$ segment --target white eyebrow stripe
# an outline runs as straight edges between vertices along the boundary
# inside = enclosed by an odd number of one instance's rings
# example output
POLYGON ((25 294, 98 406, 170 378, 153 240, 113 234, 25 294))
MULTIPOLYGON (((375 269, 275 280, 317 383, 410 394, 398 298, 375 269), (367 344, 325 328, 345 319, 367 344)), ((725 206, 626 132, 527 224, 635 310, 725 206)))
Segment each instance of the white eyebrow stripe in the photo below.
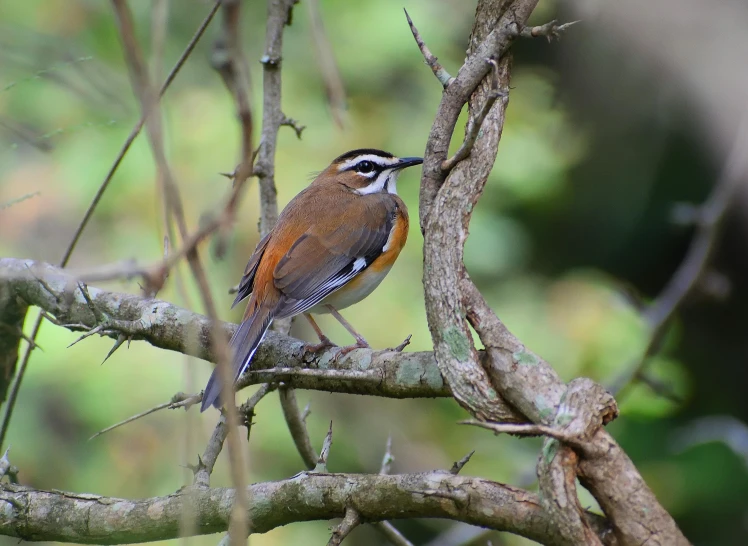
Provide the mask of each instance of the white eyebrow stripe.
POLYGON ((339 166, 338 171, 341 172, 363 161, 370 161, 381 167, 387 167, 396 165, 399 161, 397 158, 388 158, 371 154, 366 154, 357 156, 343 163, 339 166))

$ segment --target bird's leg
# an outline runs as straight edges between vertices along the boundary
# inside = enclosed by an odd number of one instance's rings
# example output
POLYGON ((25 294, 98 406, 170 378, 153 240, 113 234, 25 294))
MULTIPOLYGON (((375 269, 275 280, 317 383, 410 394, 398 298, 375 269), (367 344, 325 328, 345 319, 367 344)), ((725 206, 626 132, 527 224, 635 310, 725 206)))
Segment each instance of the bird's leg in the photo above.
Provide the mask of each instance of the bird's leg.
POLYGON ((326 306, 330 312, 356 340, 356 344, 349 346, 343 347, 336 357, 337 358, 359 348, 370 348, 369 344, 335 308, 331 305, 327 304, 326 306))
POLYGON ((328 348, 336 346, 323 332, 311 315, 308 313, 304 313, 304 315, 307 319, 321 342, 318 344, 305 344, 305 350, 309 352, 315 353, 328 348))

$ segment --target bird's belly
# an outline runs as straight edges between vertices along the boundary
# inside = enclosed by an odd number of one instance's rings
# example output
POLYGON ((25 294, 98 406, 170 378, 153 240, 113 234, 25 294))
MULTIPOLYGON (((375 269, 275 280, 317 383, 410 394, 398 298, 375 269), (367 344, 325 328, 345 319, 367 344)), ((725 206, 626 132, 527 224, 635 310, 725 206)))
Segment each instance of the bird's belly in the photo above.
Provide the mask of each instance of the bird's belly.
POLYGON ((328 296, 308 312, 316 314, 325 314, 330 312, 326 305, 332 305, 336 310, 340 310, 359 302, 373 292, 385 277, 392 266, 383 268, 378 271, 374 271, 371 267, 356 277, 340 289, 328 296))

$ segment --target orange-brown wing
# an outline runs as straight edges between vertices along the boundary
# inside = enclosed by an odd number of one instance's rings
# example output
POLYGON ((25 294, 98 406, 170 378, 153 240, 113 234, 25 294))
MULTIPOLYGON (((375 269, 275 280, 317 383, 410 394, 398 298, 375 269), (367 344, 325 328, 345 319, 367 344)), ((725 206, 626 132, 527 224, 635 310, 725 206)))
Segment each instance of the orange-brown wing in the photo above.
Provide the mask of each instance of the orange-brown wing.
POLYGON ((232 308, 250 295, 253 290, 255 276, 261 259, 264 254, 271 236, 272 232, 262 238, 248 262, 238 288, 237 295, 232 305, 232 308))
POLYGON ((292 316, 306 311, 343 286, 368 267, 383 251, 395 222, 398 206, 396 201, 388 194, 357 196, 346 204, 346 217, 356 220, 354 225, 343 224, 339 220, 340 216, 331 217, 327 213, 308 216, 310 223, 306 232, 301 235, 279 261, 274 271, 274 283, 283 296, 284 302, 276 313, 278 318, 292 316))

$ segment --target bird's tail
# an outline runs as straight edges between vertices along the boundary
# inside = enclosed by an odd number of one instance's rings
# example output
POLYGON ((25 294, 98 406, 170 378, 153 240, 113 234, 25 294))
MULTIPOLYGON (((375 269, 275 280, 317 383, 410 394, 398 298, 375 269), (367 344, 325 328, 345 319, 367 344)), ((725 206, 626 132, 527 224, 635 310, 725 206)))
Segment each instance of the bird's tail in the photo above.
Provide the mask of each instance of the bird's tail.
MULTIPOLYGON (((245 317, 231 339, 230 343, 233 353, 231 368, 233 375, 232 386, 248 367, 256 351, 272 322, 274 317, 275 306, 256 305, 251 299, 245 317)), ((213 372, 205 388, 202 401, 201 412, 205 411, 211 404, 220 410, 222 405, 221 398, 222 383, 220 379, 217 366, 213 372)))

